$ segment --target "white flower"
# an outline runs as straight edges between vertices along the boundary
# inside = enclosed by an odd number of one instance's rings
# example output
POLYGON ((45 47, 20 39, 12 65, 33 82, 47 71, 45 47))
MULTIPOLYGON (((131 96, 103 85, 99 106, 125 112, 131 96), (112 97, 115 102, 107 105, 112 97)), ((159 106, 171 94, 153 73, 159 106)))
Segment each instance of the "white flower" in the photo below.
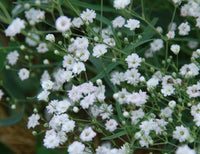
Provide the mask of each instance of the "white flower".
POLYGON ((130 0, 114 0, 114 7, 117 9, 123 9, 128 5, 130 4, 130 0))
POLYGON ((81 49, 79 50, 87 49, 89 45, 89 42, 87 38, 85 37, 77 37, 74 41, 73 45, 74 45, 76 50, 81 49))
POLYGON ((199 68, 193 63, 189 64, 186 64, 180 68, 180 74, 184 76, 186 78, 197 76, 199 73, 199 68))
POLYGON ((10 25, 9 25, 5 31, 5 35, 8 36, 10 36, 11 37, 16 35, 17 34, 21 33, 21 30, 25 28, 25 24, 24 20, 19 19, 21 18, 18 18, 14 19, 10 25))
POLYGON ((96 14, 94 10, 91 10, 87 8, 85 12, 84 10, 80 15, 81 19, 82 19, 87 22, 93 23, 93 19, 97 18, 96 17, 96 14))
POLYGON ((168 25, 168 30, 171 31, 175 31, 177 27, 177 26, 175 22, 171 23, 168 25))
POLYGON ((50 105, 46 106, 47 112, 51 114, 55 113, 56 111, 57 104, 59 103, 58 100, 53 100, 48 104, 50 105))
POLYGON ((190 49, 194 49, 198 47, 198 42, 196 41, 190 41, 188 42, 188 46, 190 49))
POLYGON ((200 96, 200 86, 198 85, 191 85, 193 86, 188 86, 187 89, 187 91, 186 91, 190 98, 195 98, 200 96))
POLYGON ((105 126, 106 126, 106 130, 110 130, 108 131, 112 132, 115 130, 116 130, 118 124, 116 120, 112 119, 108 120, 107 119, 105 126))
POLYGON ((113 27, 115 28, 119 27, 120 29, 125 23, 125 19, 121 16, 119 16, 115 18, 112 22, 113 27))
POLYGON ((84 50, 76 50, 76 55, 75 56, 81 60, 79 61, 84 61, 84 62, 88 60, 90 55, 90 52, 86 49, 84 50))
POLYGON ((161 116, 163 116, 167 118, 171 117, 171 116, 173 112, 174 111, 169 108, 169 107, 165 107, 167 108, 161 109, 161 116))
POLYGON ((180 5, 182 1, 183 0, 172 0, 174 4, 176 4, 180 5))
POLYGON ((46 80, 50 80, 50 76, 47 70, 45 70, 42 75, 40 80, 41 82, 46 80))
POLYGON ((189 34, 190 30, 190 26, 189 26, 188 22, 184 22, 186 23, 181 23, 178 28, 179 30, 179 35, 180 35, 184 36, 189 34))
POLYGON ((100 112, 100 117, 101 115, 102 119, 107 119, 112 115, 113 111, 112 105, 109 105, 108 107, 108 105, 104 103, 100 106, 99 110, 100 112))
POLYGON ((125 75, 125 79, 127 82, 128 83, 132 85, 138 83, 139 82, 140 74, 137 69, 133 68, 134 69, 128 70, 126 71, 124 75, 125 75))
POLYGON ((75 122, 72 120, 69 120, 65 121, 62 125, 62 131, 66 132, 67 133, 73 131, 75 127, 75 122))
POLYGON ((128 95, 127 96, 126 98, 127 102, 134 104, 137 106, 141 106, 147 102, 147 95, 145 91, 144 93, 141 89, 139 92, 140 93, 134 92, 128 95))
POLYGON ((183 146, 179 146, 176 151, 176 154, 196 154, 196 151, 192 149, 189 149, 191 148, 187 145, 181 145, 183 146))
POLYGON ((50 80, 44 80, 44 82, 43 80, 41 84, 43 89, 45 90, 49 90, 53 88, 54 83, 50 80))
POLYGON ((71 71, 64 71, 61 75, 61 76, 64 80, 65 81, 69 82, 73 77, 73 76, 71 71))
POLYGON ((48 34, 45 36, 45 40, 52 42, 55 42, 55 36, 52 34, 48 34))
POLYGON ((62 144, 66 142, 67 141, 67 137, 65 132, 60 131, 57 133, 57 137, 59 138, 59 143, 62 144))
POLYGON ((92 105, 94 103, 95 99, 95 95, 93 94, 89 94, 89 95, 83 98, 80 102, 81 107, 84 109, 88 109, 90 105, 92 105))
POLYGON ((19 70, 18 74, 21 80, 25 80, 29 78, 29 74, 30 74, 29 70, 25 69, 27 68, 23 68, 19 70))
POLYGON ((7 56, 8 63, 11 65, 15 65, 18 59, 19 55, 19 54, 15 49, 14 51, 9 53, 7 56))
POLYGON ((71 55, 68 55, 64 56, 63 60, 64 59, 62 63, 64 65, 62 66, 68 69, 68 70, 72 69, 74 64, 75 64, 75 60, 71 55))
POLYGON ((65 16, 61 16, 57 18, 56 21, 55 26, 56 24, 56 29, 61 32, 65 32, 70 29, 71 23, 71 19, 65 16))
POLYGON ((200 28, 200 18, 199 16, 196 20, 196 27, 200 28))
POLYGON ((48 132, 47 130, 45 137, 43 141, 44 142, 44 146, 47 148, 51 148, 51 149, 55 148, 59 146, 59 141, 60 143, 59 138, 54 130, 49 130, 48 132))
POLYGON ((96 133, 91 129, 93 128, 89 127, 88 128, 84 128, 84 129, 81 133, 80 135, 80 139, 83 141, 92 141, 92 140, 96 135, 96 133))
POLYGON ((117 102, 118 100, 119 104, 123 104, 127 103, 126 98, 126 96, 130 94, 131 93, 127 92, 128 91, 124 88, 122 88, 122 90, 117 93, 115 93, 118 97, 117 98, 117 102))
POLYGON ((155 39, 151 44, 150 42, 150 49, 153 53, 154 52, 158 51, 163 48, 164 44, 163 46, 163 40, 159 39, 155 39))
POLYGON ((72 20, 72 23, 74 27, 79 28, 84 24, 81 18, 79 17, 75 18, 72 20))
POLYGON ((33 128, 38 125, 39 125, 38 119, 39 121, 40 117, 38 114, 33 114, 28 118, 28 122, 27 126, 29 130, 31 127, 33 128))
POLYGON ((4 94, 2 90, 0 88, 0 100, 1 100, 4 94))
POLYGON ((172 44, 174 45, 171 45, 170 50, 176 55, 178 55, 180 50, 180 45, 176 44, 172 44))
POLYGON ((197 126, 199 127, 200 125, 200 104, 196 105, 193 105, 191 108, 191 114, 194 118, 193 121, 195 121, 197 126))
POLYGON ((70 146, 69 144, 68 150, 69 154, 83 154, 85 147, 85 145, 80 142, 76 141, 74 141, 70 146))
POLYGON ((40 102, 42 100, 47 101, 48 100, 48 96, 50 93, 51 92, 45 90, 43 91, 42 92, 38 94, 37 98, 40 102))
POLYGON ((174 131, 173 132, 173 138, 179 140, 179 142, 183 142, 187 140, 190 136, 188 129, 186 128, 182 125, 180 126, 176 126, 176 130, 174 131))
POLYGON ((34 33, 33 32, 29 38, 29 36, 25 38, 25 42, 30 46, 36 46, 37 45, 37 41, 39 41, 39 39, 40 39, 38 35, 34 33))
POLYGON ((128 68, 138 68, 136 67, 140 66, 140 64, 142 60, 136 53, 134 53, 128 56, 127 57, 125 60, 128 64, 128 68))
POLYGON ((151 79, 150 79, 146 82, 147 86, 148 89, 155 88, 159 83, 159 79, 157 78, 152 77, 151 79))
POLYGON ((25 16, 29 22, 29 23, 32 22, 38 23, 42 21, 43 18, 44 20, 45 15, 44 17, 45 12, 40 10, 37 10, 33 8, 29 9, 31 10, 25 11, 25 16))
POLYGON ((76 102, 80 100, 83 96, 81 91, 79 87, 77 86, 75 86, 73 85, 71 90, 69 92, 68 90, 68 95, 70 99, 74 102, 76 102))
POLYGON ((83 71, 87 71, 86 70, 84 63, 80 62, 75 63, 73 66, 73 70, 71 71, 75 74, 79 74, 83 71))
POLYGON ((36 48, 39 54, 40 53, 46 53, 48 50, 46 43, 40 43, 38 47, 36 48))
POLYGON ((170 96, 170 95, 174 94, 174 92, 175 88, 171 85, 167 85, 163 86, 163 88, 161 89, 161 93, 166 97, 166 96, 170 96))
POLYGON ((137 123, 140 121, 138 120, 143 118, 145 114, 143 110, 141 108, 137 110, 131 112, 131 120, 133 124, 137 124, 137 123))
POLYGON ((103 55, 107 52, 107 46, 103 44, 96 44, 94 48, 93 49, 93 56, 98 58, 99 57, 103 55))
POLYGON ((110 46, 115 46, 116 44, 115 40, 112 38, 104 38, 103 41, 104 43, 110 46))
POLYGON ((135 19, 130 19, 126 22, 128 23, 125 25, 123 25, 131 30, 135 30, 136 28, 140 28, 140 21, 135 19))
POLYGON ((170 31, 165 35, 169 38, 167 39, 173 39, 175 36, 175 32, 174 31, 170 31))
POLYGON ((171 100, 168 104, 169 107, 173 109, 175 108, 176 104, 177 103, 173 100, 171 100))
POLYGON ((116 71, 113 71, 110 76, 111 76, 111 79, 110 79, 113 84, 116 85, 120 85, 120 82, 123 82, 125 80, 124 73, 116 71))

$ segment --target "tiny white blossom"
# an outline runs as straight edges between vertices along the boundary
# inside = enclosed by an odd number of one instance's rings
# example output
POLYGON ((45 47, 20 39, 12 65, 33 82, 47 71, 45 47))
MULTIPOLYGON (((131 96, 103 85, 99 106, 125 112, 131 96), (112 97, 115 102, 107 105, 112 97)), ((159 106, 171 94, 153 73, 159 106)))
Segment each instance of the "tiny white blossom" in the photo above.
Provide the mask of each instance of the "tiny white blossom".
POLYGON ((31 127, 33 128, 38 125, 39 125, 38 119, 39 121, 40 117, 38 114, 33 114, 28 118, 28 122, 27 126, 29 130, 31 127))
POLYGON ((136 28, 140 28, 140 21, 135 19, 130 19, 126 22, 128 23, 125 25, 123 25, 131 30, 135 30, 136 28))
POLYGON ((55 26, 56 24, 56 29, 61 32, 65 32, 70 29, 71 23, 71 19, 65 16, 61 16, 57 18, 56 21, 55 26))
POLYGON ((15 65, 19 57, 19 53, 15 50, 15 51, 9 53, 7 56, 8 63, 11 65, 15 65))
POLYGON ((29 78, 29 74, 30 74, 29 70, 25 69, 27 68, 23 68, 19 70, 18 74, 21 80, 25 80, 29 78))

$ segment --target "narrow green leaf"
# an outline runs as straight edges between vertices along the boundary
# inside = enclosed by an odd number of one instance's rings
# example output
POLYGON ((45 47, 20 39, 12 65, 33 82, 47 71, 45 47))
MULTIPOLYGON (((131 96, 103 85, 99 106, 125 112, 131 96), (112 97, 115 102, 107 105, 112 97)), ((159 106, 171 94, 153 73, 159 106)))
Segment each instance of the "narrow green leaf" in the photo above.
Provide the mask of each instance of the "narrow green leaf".
POLYGON ((17 123, 18 122, 22 119, 24 113, 24 109, 23 111, 15 115, 13 115, 10 117, 0 120, 0 126, 10 126, 17 123))
POLYGON ((109 140, 117 138, 127 134, 127 132, 125 131, 120 131, 120 132, 110 136, 102 138, 101 140, 109 140))

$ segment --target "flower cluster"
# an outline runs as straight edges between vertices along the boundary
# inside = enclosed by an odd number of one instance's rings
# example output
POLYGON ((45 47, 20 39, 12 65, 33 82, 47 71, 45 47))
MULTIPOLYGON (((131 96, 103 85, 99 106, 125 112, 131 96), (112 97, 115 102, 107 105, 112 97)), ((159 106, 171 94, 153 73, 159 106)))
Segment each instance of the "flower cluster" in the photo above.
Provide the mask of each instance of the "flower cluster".
MULTIPOLYGON (((200 92, 199 72, 200 68, 200 52, 197 34, 200 30, 200 2, 195 0, 186 1, 174 0, 164 2, 172 13, 167 24, 157 23, 157 19, 147 20, 152 18, 144 7, 150 7, 151 3, 142 1, 138 6, 129 0, 114 0, 113 7, 118 11, 106 7, 105 11, 115 13, 111 16, 104 16, 103 1, 101 3, 101 11, 97 7, 77 10, 73 3, 66 1, 62 3, 54 1, 43 1, 37 5, 31 4, 26 4, 25 11, 21 13, 20 18, 16 17, 5 30, 5 35, 11 37, 11 41, 19 42, 20 46, 8 53, 5 61, 6 69, 18 69, 18 75, 22 83, 28 80, 32 81, 35 75, 40 81, 40 87, 33 96, 33 113, 29 116, 27 127, 33 129, 34 135, 43 133, 43 146, 51 149, 66 146, 69 154, 87 154, 91 153, 102 154, 130 154, 141 148, 160 150, 167 153, 174 152, 178 154, 196 154, 199 148, 200 104, 199 100, 200 92), (56 6, 56 12, 44 8, 47 4, 50 8, 56 6), (140 12, 135 8, 141 8, 140 12)), ((5 96, 4 92, 0 89, 0 100, 5 96)), ((18 5, 15 7, 23 7, 18 5)))

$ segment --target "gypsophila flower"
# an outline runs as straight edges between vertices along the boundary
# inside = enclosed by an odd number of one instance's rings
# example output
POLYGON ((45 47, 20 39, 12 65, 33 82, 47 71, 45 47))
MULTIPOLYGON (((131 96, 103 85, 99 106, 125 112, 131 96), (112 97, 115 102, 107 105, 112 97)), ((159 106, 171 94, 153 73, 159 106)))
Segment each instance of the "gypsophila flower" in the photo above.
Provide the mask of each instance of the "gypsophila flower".
POLYGON ((112 119, 108 120, 107 119, 105 126, 106 126, 106 130, 110 130, 108 131, 112 132, 115 130, 116 130, 118 124, 116 120, 112 119))
POLYGON ((196 151, 192 149, 187 145, 181 145, 183 146, 179 146, 176 151, 176 154, 196 154, 196 151))
POLYGON ((74 27, 79 28, 84 24, 81 18, 79 17, 75 18, 73 18, 72 23, 74 27))
POLYGON ((184 36, 189 34, 190 30, 190 26, 189 26, 188 22, 184 22, 186 23, 181 23, 178 28, 179 30, 179 35, 180 35, 184 36))
POLYGON ((75 63, 73 66, 73 70, 71 71, 75 74, 79 74, 83 71, 87 71, 86 70, 84 63, 80 62, 75 63))
POLYGON ((20 19, 21 18, 18 18, 14 19, 10 25, 9 25, 5 31, 5 35, 8 36, 13 37, 11 36, 15 36, 17 34, 21 33, 21 30, 25 28, 25 24, 24 20, 20 19))
POLYGON ((71 26, 71 19, 65 16, 61 16, 57 18, 56 21, 55 25, 57 30, 61 32, 65 32, 69 30, 71 26))
POLYGON ((36 46, 37 45, 37 41, 40 39, 39 35, 38 35, 34 33, 33 32, 30 36, 26 37, 25 42, 30 46, 36 46))
POLYGON ((174 45, 171 45, 170 50, 176 55, 178 55, 180 50, 180 45, 176 44, 172 44, 174 45))
POLYGON ((39 54, 40 53, 46 53, 48 50, 46 43, 40 43, 38 47, 36 48, 39 54))
POLYGON ((131 30, 135 30, 136 28, 140 28, 140 21, 135 19, 129 19, 128 21, 127 19, 127 24, 125 25, 123 25, 131 30))
POLYGON ((136 53, 134 53, 130 55, 124 60, 128 63, 128 68, 138 68, 136 67, 140 66, 140 64, 142 60, 136 53))
POLYGON ((19 55, 18 51, 15 50, 15 51, 9 53, 7 56, 8 63, 11 65, 15 65, 19 57, 19 55))
POLYGON ((120 29, 125 23, 125 19, 121 16, 119 16, 115 18, 112 22, 113 27, 115 28, 119 27, 120 29))
POLYGON ((93 19, 97 18, 96 17, 96 14, 94 10, 91 10, 87 8, 87 9, 80 14, 81 19, 82 19, 87 22, 93 23, 93 19))
POLYGON ((43 89, 45 90, 49 90, 53 88, 53 84, 55 84, 50 80, 44 80, 44 82, 43 80, 41 84, 43 89))
POLYGON ((137 69, 133 68, 134 69, 128 70, 126 71, 124 75, 125 75, 125 79, 127 82, 127 83, 131 84, 135 84, 139 82, 140 73, 139 73, 137 69))
POLYGON ((48 148, 52 149, 59 146, 59 141, 60 143, 59 138, 54 130, 50 130, 46 132, 44 140, 43 139, 44 145, 47 149, 48 148))
POLYGON ((131 121, 133 124, 137 124, 137 123, 140 121, 138 120, 143 118, 145 114, 143 110, 141 108, 137 110, 131 112, 131 121))
POLYGON ((186 64, 180 68, 180 74, 186 78, 193 77, 193 76, 197 76, 199 73, 199 68, 193 63, 189 64, 186 64))
POLYGON ((45 37, 45 39, 51 42, 55 42, 55 36, 52 34, 47 34, 45 37))
POLYGON ((173 112, 174 111, 169 108, 169 107, 165 107, 167 108, 161 109, 161 114, 160 115, 166 118, 172 117, 171 116, 173 112))
POLYGON ((114 7, 117 9, 123 9, 128 5, 130 4, 130 0, 114 0, 114 7))
POLYGON ((170 31, 165 35, 169 38, 167 39, 173 39, 175 36, 175 32, 174 31, 170 31))
POLYGON ((83 141, 92 141, 92 140, 96 135, 96 133, 91 129, 93 128, 90 127, 86 128, 82 131, 80 135, 80 139, 83 141))
POLYGON ((183 142, 187 140, 190 136, 190 134, 187 128, 186 128, 182 125, 180 126, 176 126, 176 130, 174 131, 173 132, 173 138, 179 140, 179 142, 183 142))
POLYGON ((39 125, 38 119, 39 121, 40 117, 38 114, 33 114, 28 118, 28 122, 27 126, 29 130, 31 127, 33 128, 38 125, 39 125))
POLYGON ((25 69, 27 68, 24 68, 20 69, 18 73, 19 77, 22 81, 28 79, 29 78, 29 74, 30 74, 29 70, 25 69))
POLYGON ((99 57, 103 55, 107 52, 107 46, 103 44, 96 44, 94 48, 93 49, 93 56, 98 58, 99 57))
POLYGON ((2 90, 0 88, 0 99, 1 101, 4 94, 2 90))
POLYGON ((155 39, 150 45, 150 49, 153 53, 154 52, 158 51, 163 48, 163 40, 159 39, 155 39))
POLYGON ((31 10, 25 11, 25 16, 29 22, 30 23, 31 22, 35 22, 36 23, 41 22, 44 18, 44 16, 45 12, 40 10, 37 10, 33 8, 29 9, 31 10))
POLYGON ((71 144, 70 144, 67 151, 70 153, 68 154, 83 154, 85 147, 85 145, 80 142, 76 141, 75 141, 71 144))
POLYGON ((46 101, 48 100, 48 97, 50 93, 51 92, 45 90, 43 91, 42 92, 38 94, 37 98, 39 101, 43 101, 41 100, 46 101))

